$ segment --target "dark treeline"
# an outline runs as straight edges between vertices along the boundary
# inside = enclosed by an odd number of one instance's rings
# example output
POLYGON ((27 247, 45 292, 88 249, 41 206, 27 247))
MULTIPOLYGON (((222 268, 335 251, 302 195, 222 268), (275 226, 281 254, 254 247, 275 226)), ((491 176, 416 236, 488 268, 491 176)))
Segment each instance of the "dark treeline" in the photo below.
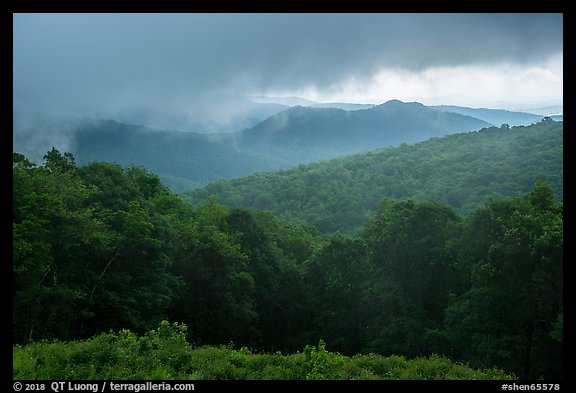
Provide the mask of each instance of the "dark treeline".
POLYGON ((51 149, 40 167, 31 163, 21 154, 13 153, 13 338, 16 343, 45 339, 69 340, 90 337, 109 330, 129 329, 142 333, 155 327, 164 319, 186 323, 189 341, 195 345, 232 343, 260 350, 292 353, 323 338, 328 348, 349 355, 372 352, 412 357, 436 353, 477 368, 500 367, 522 377, 562 377, 562 314, 563 208, 549 185, 537 181, 526 195, 492 201, 463 218, 452 207, 435 202, 383 199, 378 210, 358 236, 323 235, 313 228, 288 224, 265 212, 228 208, 210 198, 192 207, 162 185, 157 176, 137 167, 123 168, 116 164, 97 162, 78 167, 72 155, 51 149))

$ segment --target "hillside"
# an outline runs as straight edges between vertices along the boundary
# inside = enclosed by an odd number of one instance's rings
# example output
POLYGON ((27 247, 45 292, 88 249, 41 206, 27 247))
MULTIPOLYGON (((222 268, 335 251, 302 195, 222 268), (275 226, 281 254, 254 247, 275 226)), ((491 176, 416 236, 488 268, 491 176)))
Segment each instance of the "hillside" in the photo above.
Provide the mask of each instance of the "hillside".
POLYGON ((257 103, 242 97, 222 97, 221 99, 208 105, 209 110, 189 107, 181 107, 136 105, 122 110, 112 111, 102 115, 104 119, 112 119, 118 122, 139 125, 153 129, 200 133, 204 134, 237 132, 246 128, 252 127, 274 114, 286 110, 289 106, 271 103, 257 103))
POLYGON ((477 108, 471 108, 458 106, 440 105, 430 107, 446 112, 456 113, 477 118, 493 125, 499 127, 503 124, 508 124, 509 126, 528 125, 539 122, 543 117, 543 116, 531 113, 511 111, 497 109, 477 108))
POLYGON ((429 199, 452 205, 465 215, 491 198, 519 195, 529 190, 536 177, 551 184, 557 196, 562 200, 563 180, 563 122, 552 122, 509 128, 489 128, 476 132, 457 134, 442 138, 434 138, 418 144, 382 149, 367 153, 306 165, 275 173, 262 173, 229 181, 219 181, 186 194, 194 204, 211 195, 216 195, 221 203, 234 207, 247 207, 268 210, 290 222, 311 224, 324 232, 353 231, 361 226, 376 209, 383 197, 429 199))
POLYGON ((310 105, 310 107, 317 108, 332 108, 341 109, 349 111, 368 109, 377 106, 373 104, 366 104, 344 103, 321 103, 319 104, 310 105))
POLYGON ((67 149, 74 153, 80 164, 95 161, 110 161, 125 165, 140 165, 158 174, 166 185, 176 192, 184 192, 218 179, 230 179, 258 172, 285 169, 295 165, 383 147, 424 140, 430 137, 469 130, 475 130, 487 125, 482 121, 461 115, 437 111, 416 103, 402 103, 398 101, 391 101, 368 110, 348 111, 331 108, 312 108, 294 107, 276 114, 254 127, 241 132, 212 134, 160 130, 112 121, 88 121, 75 123, 67 132, 71 140, 67 149))
POLYGON ((239 140, 243 148, 254 152, 272 154, 294 164, 335 157, 341 155, 371 150, 382 147, 422 141, 432 137, 443 136, 451 133, 477 130, 489 124, 467 116, 434 110, 418 103, 404 103, 397 100, 393 100, 366 110, 349 111, 333 108, 313 108, 297 106, 272 116, 253 128, 243 131, 239 140))
POLYGON ((142 166, 158 174, 171 189, 177 191, 185 191, 219 178, 230 178, 242 176, 261 171, 281 168, 283 163, 270 156, 264 156, 254 152, 241 151, 234 146, 233 139, 226 134, 210 135, 172 131, 160 131, 138 126, 110 121, 87 122, 76 129, 71 149, 81 164, 96 161, 104 161, 115 162, 124 166, 133 165, 142 166))

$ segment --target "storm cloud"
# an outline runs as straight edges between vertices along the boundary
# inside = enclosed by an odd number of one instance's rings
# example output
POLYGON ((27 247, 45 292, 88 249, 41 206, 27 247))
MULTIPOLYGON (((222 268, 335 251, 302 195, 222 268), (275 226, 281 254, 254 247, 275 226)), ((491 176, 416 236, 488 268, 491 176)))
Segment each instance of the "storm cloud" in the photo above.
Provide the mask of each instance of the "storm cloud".
POLYGON ((563 14, 15 14, 13 32, 13 100, 16 108, 60 113, 83 112, 94 115, 132 107, 153 107, 176 111, 182 108, 202 107, 207 117, 212 116, 209 107, 226 106, 226 98, 254 94, 265 91, 293 91, 311 86, 319 90, 332 88, 352 78, 357 80, 368 79, 383 69, 400 69, 419 73, 432 67, 502 64, 539 64, 563 52, 563 14))

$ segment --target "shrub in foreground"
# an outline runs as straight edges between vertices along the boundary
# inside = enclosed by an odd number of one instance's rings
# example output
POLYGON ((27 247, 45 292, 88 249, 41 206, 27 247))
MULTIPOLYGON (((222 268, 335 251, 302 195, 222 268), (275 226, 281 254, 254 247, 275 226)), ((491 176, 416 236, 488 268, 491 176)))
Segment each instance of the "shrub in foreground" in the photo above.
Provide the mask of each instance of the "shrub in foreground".
POLYGON ((349 357, 325 350, 325 343, 321 340, 317 346, 306 345, 303 352, 289 355, 254 353, 247 348, 235 349, 231 346, 208 346, 192 348, 186 340, 186 325, 163 321, 158 328, 140 337, 127 330, 102 334, 87 340, 66 342, 38 342, 13 347, 13 378, 21 380, 44 379, 58 380, 77 379, 101 379, 112 380, 133 379, 250 380, 380 379, 384 380, 417 379, 437 380, 450 379, 513 379, 514 376, 497 369, 476 370, 437 355, 409 360, 401 356, 384 356, 372 354, 349 357))

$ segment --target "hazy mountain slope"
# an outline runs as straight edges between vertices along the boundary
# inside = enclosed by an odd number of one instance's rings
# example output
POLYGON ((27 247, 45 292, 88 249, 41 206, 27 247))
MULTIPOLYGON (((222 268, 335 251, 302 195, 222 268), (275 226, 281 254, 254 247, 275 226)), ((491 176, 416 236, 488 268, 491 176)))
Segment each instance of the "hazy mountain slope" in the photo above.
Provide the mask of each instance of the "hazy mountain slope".
POLYGON ((253 97, 249 97, 250 100, 257 103, 266 104, 266 103, 270 104, 283 105, 287 107, 298 106, 321 108, 331 108, 347 110, 355 110, 368 109, 375 106, 374 104, 366 104, 344 103, 340 102, 320 103, 299 97, 261 97, 255 96, 253 97))
MULTIPOLYGON (((79 163, 94 161, 113 161, 123 165, 140 165, 158 174, 173 191, 182 192, 218 179, 228 179, 247 175, 255 172, 278 170, 299 164, 382 147, 423 140, 427 138, 484 127, 486 123, 470 117, 430 109, 420 104, 392 101, 367 110, 347 111, 331 108, 312 108, 294 107, 274 115, 252 128, 235 133, 204 134, 187 132, 161 131, 139 126, 109 121, 95 121, 76 123, 75 129, 67 131, 71 140, 67 149, 75 154, 79 163)), ((265 109, 257 105, 258 110, 278 110, 278 105, 265 109)))
POLYGON ((201 133, 226 133, 235 132, 252 127, 272 115, 289 108, 288 106, 274 103, 257 103, 241 97, 228 97, 227 99, 207 106, 210 110, 195 108, 136 107, 108 114, 107 118, 120 122, 139 125, 154 129, 201 133))
POLYGON ((245 175, 259 171, 281 168, 282 163, 273 159, 237 149, 234 145, 234 139, 226 134, 216 135, 207 135, 190 133, 152 130, 142 127, 109 121, 99 121, 86 124, 77 130, 72 150, 80 164, 92 161, 107 161, 116 162, 122 165, 141 165, 151 171, 158 173, 171 188, 182 191, 184 187, 197 186, 219 178, 231 178, 245 175))
MULTIPOLYGON (((256 103, 244 98, 230 99, 226 102, 221 104, 227 108, 222 112, 218 112, 218 108, 213 108, 215 114, 203 114, 194 109, 186 110, 179 108, 153 108, 141 106, 119 109, 118 111, 100 115, 99 119, 88 119, 84 117, 79 117, 35 114, 20 110, 13 109, 13 150, 24 154, 30 159, 41 164, 43 155, 53 147, 63 151, 69 151, 73 144, 77 130, 85 128, 87 123, 100 122, 100 128, 105 120, 111 120, 121 123, 144 127, 149 129, 188 132, 197 134, 234 133, 254 126, 271 116, 289 108, 288 106, 272 103, 256 103)), ((115 144, 115 137, 109 142, 115 144)))
POLYGON ((540 121, 543 116, 531 113, 510 111, 497 109, 477 108, 473 108, 457 106, 440 105, 438 106, 431 106, 431 107, 442 111, 460 114, 477 118, 487 122, 498 127, 503 124, 507 124, 511 126, 525 125, 529 125, 540 121))
POLYGON ((256 96, 249 96, 248 99, 256 103, 275 104, 285 105, 289 107, 294 106, 309 106, 319 104, 318 102, 299 97, 278 97, 256 96))
POLYGON ((344 103, 322 103, 318 104, 310 105, 310 107, 319 108, 330 108, 341 109, 349 111, 358 110, 369 109, 376 106, 377 105, 371 104, 364 104, 344 103))
POLYGON ((525 112, 537 114, 543 116, 548 116, 559 115, 563 114, 563 105, 561 104, 559 105, 552 105, 537 107, 523 108, 524 113, 525 112))
POLYGON ((302 165, 292 169, 273 173, 261 173, 238 179, 216 182, 187 194, 193 204, 210 195, 216 195, 219 201, 233 207, 250 207, 267 210, 288 221, 314 225, 323 232, 353 231, 361 226, 376 209, 383 197, 400 198, 413 197, 419 200, 430 199, 449 204, 465 214, 492 198, 518 195, 529 191, 536 177, 551 184, 560 199, 562 199, 563 181, 563 122, 552 122, 509 128, 488 128, 478 132, 462 133, 395 148, 388 148, 314 164, 302 165))
POLYGON ((364 110, 348 111, 332 108, 308 108, 297 106, 272 116, 252 129, 241 132, 240 144, 245 149, 261 153, 272 154, 294 163, 306 162, 335 157, 339 155, 371 150, 376 148, 420 141, 433 137, 442 136, 452 133, 475 130, 488 126, 486 122, 468 116, 435 110, 418 103, 404 103, 395 99, 372 108, 364 110))

